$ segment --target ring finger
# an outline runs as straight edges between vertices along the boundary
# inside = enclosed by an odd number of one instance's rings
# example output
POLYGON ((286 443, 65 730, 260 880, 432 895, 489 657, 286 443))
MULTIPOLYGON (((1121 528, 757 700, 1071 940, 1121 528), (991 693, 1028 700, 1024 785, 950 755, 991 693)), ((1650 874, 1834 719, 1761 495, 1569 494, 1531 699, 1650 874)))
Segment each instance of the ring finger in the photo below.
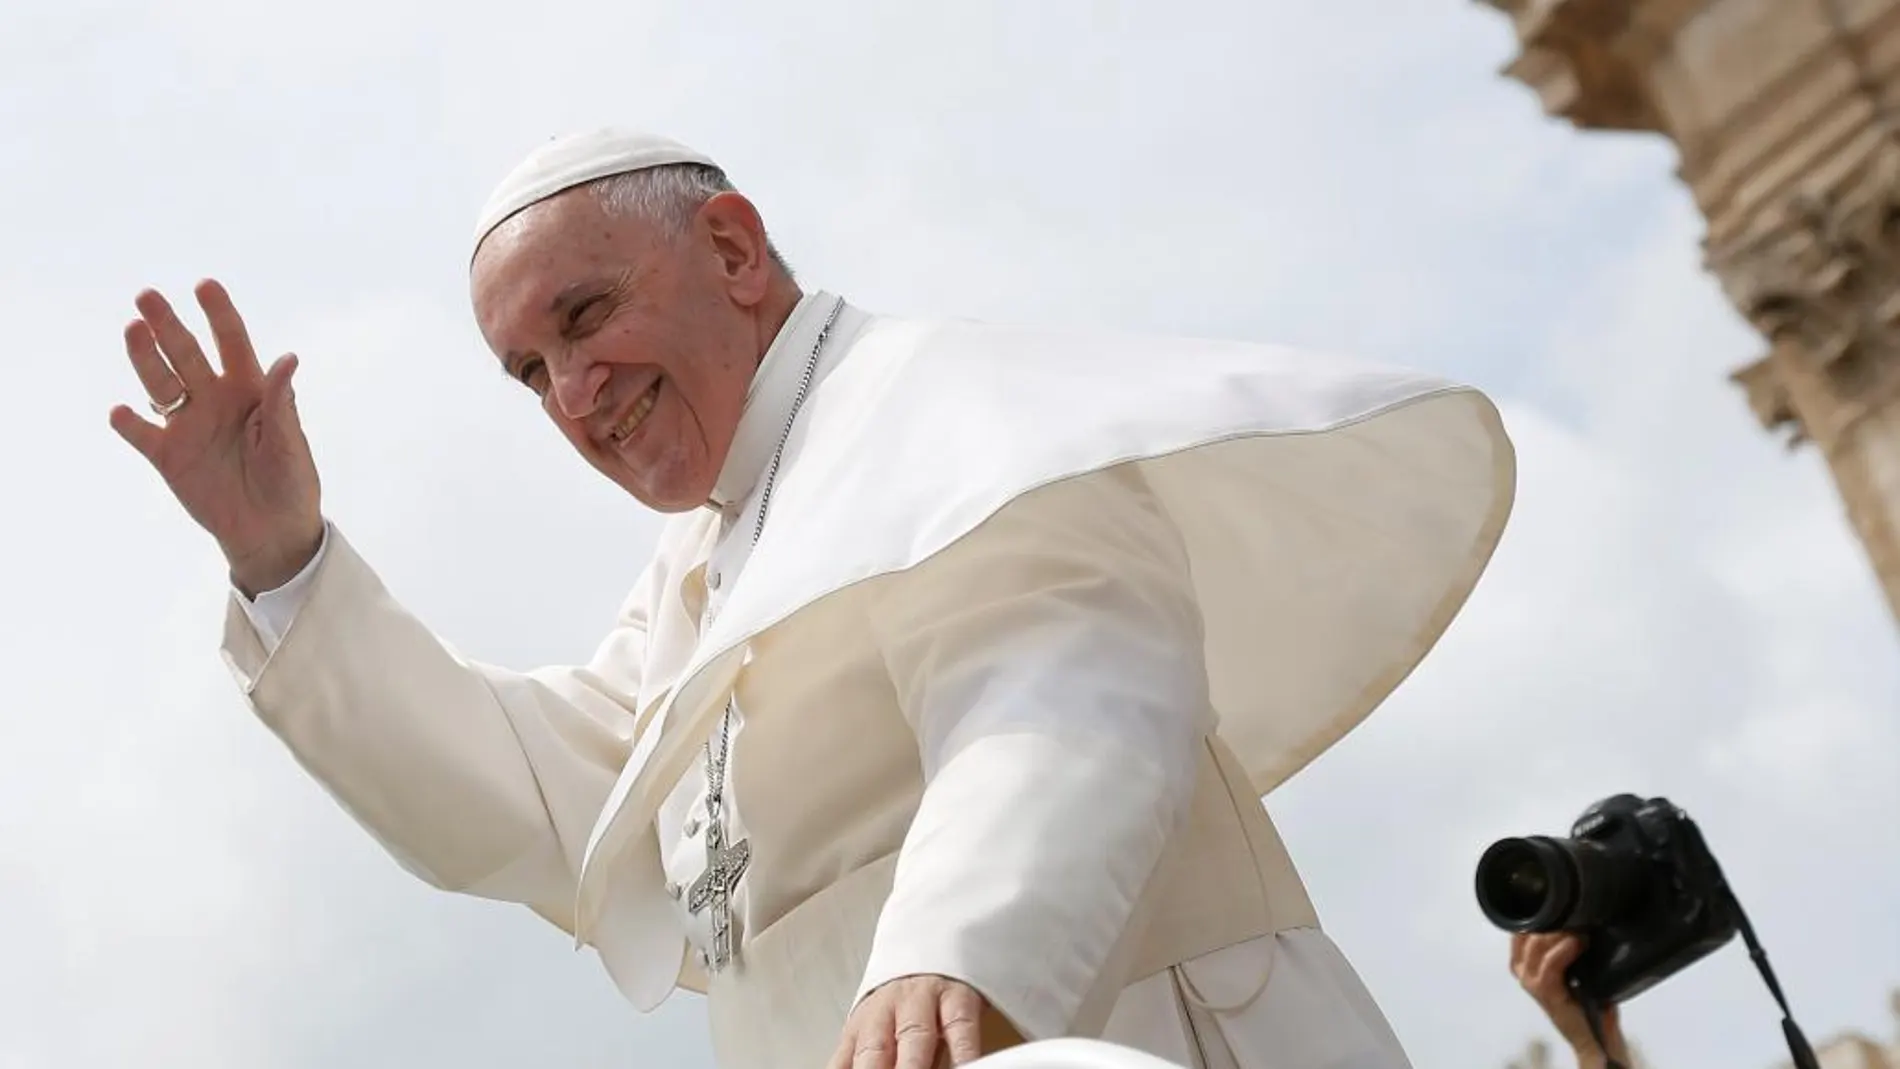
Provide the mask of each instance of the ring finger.
POLYGON ((154 290, 145 290, 135 300, 135 305, 148 326, 165 358, 180 381, 188 387, 201 385, 214 374, 205 354, 196 339, 163 296, 154 290))
POLYGON ((148 397, 153 403, 162 405, 175 402, 184 392, 184 386, 160 353, 151 329, 142 319, 131 323, 125 329, 124 338, 127 355, 148 397))

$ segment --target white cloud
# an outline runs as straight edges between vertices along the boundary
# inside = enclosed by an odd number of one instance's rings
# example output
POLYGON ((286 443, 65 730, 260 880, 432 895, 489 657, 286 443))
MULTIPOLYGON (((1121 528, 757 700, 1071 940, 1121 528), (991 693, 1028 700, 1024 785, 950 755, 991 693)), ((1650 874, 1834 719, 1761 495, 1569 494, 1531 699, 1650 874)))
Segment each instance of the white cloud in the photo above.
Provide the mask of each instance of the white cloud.
MULTIPOLYGON (((213 653, 222 573, 213 550, 103 422, 109 404, 135 395, 116 345, 136 287, 226 276, 266 349, 303 355, 300 395, 335 514, 409 604, 472 654, 522 666, 585 655, 640 563, 656 524, 588 472, 490 365, 468 320, 460 264, 473 208, 516 153, 552 131, 606 121, 656 124, 718 151, 753 193, 804 276, 874 308, 1285 340, 1388 357, 1473 379, 1500 394, 1522 453, 1521 508, 1490 578, 1439 651, 1380 715, 1273 800, 1326 921, 1367 976, 1423 1069, 1502 1061, 1538 1023, 1470 898, 1470 865, 1491 837, 1562 829, 1584 804, 1617 789, 1668 793, 1701 819, 1750 906, 1810 1031, 1877 1023, 1900 941, 1895 631, 1815 457, 1782 455, 1722 378, 1756 347, 1696 264, 1698 224, 1659 141, 1582 135, 1540 118, 1528 91, 1495 78, 1513 43, 1493 12, 1384 1, 1105 7, 1080 1, 917 7, 557 3, 535 9, 345 3, 303 23, 251 4, 98 2, 0 13, 0 184, 15 212, 0 254, 0 320, 9 323, 16 403, 0 426, 8 503, 0 632, 13 697, 0 736, 0 1065, 708 1065, 694 1000, 640 1020, 618 1003, 594 963, 525 912, 434 894, 394 869, 245 714, 213 653)), ((1777 1049, 1772 1016, 1738 950, 1728 950, 1631 1006, 1631 1021, 1658 1064, 1769 1064, 1777 1049)))

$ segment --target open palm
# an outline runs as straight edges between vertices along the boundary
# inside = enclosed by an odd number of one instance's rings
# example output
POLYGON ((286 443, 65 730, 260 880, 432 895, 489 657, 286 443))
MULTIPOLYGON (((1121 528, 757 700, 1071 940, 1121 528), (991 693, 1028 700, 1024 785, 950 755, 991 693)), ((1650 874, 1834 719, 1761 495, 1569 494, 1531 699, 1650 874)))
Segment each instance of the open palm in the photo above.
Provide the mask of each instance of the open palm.
POLYGON ((292 387, 297 358, 288 354, 262 370, 243 320, 222 285, 209 279, 195 288, 219 357, 217 369, 162 295, 147 289, 134 302, 140 314, 123 332, 127 356, 163 423, 152 423, 125 405, 113 408, 111 426, 153 465, 190 516, 215 538, 231 567, 233 580, 249 594, 274 588, 293 577, 314 554, 322 538, 319 477, 295 409, 292 387))

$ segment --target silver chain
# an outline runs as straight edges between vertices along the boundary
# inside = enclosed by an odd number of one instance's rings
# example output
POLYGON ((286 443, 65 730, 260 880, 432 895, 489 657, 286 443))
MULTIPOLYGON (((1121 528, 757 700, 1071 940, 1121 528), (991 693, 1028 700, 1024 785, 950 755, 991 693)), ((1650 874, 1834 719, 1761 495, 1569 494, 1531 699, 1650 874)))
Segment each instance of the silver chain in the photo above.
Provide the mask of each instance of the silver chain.
MULTIPOLYGON (((752 546, 756 546, 762 533, 786 445, 813 382, 822 349, 845 303, 840 297, 831 309, 813 344, 790 409, 763 477, 759 504, 751 537, 752 546)), ((720 723, 718 750, 715 754, 711 739, 706 744, 707 820, 715 824, 721 820, 725 771, 730 749, 730 728, 733 717, 734 701, 730 696, 720 723)))

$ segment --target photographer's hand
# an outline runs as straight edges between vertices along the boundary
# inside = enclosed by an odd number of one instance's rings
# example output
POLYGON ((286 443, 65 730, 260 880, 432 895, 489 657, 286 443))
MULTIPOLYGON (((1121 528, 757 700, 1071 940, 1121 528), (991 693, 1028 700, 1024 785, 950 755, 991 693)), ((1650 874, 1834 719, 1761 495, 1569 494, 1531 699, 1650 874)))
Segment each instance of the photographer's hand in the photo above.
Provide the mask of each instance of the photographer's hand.
MULTIPOLYGON (((1566 986, 1565 971, 1583 950, 1583 942, 1577 935, 1566 933, 1531 934, 1517 933, 1511 936, 1511 970, 1523 988, 1539 1005, 1575 1054, 1580 1069, 1604 1069, 1606 1061, 1604 1052, 1592 1037, 1582 1010, 1566 986)), ((1602 1018, 1605 1045, 1610 1056, 1623 1065, 1632 1065, 1616 1006, 1606 1008, 1602 1018)))

